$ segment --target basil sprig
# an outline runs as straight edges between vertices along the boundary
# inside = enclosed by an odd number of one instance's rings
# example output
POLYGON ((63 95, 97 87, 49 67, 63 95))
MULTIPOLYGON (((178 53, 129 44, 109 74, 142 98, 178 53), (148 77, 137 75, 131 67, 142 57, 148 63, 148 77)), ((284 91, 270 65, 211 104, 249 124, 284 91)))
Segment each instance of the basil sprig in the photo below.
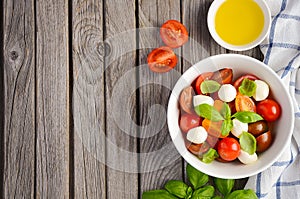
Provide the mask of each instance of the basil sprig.
POLYGON ((224 119, 220 113, 216 109, 216 108, 208 104, 204 103, 205 104, 201 104, 195 107, 195 111, 198 115, 202 117, 210 120, 213 121, 217 122, 218 121, 224 120, 224 119))
POLYGON ((242 150, 245 151, 251 155, 255 153, 256 149, 256 139, 252 134, 247 132, 243 132, 240 137, 239 140, 240 145, 242 150))
POLYGON ((219 90, 219 89, 221 85, 217 82, 213 80, 206 80, 202 82, 200 88, 202 93, 205 94, 209 93, 213 93, 219 90))
POLYGON ((253 96, 256 90, 257 85, 256 84, 253 80, 248 80, 250 79, 245 78, 242 82, 238 89, 239 89, 239 92, 244 95, 251 97, 253 96))
POLYGON ((188 186, 188 184, 178 180, 171 180, 167 182, 164 189, 147 191, 142 193, 142 199, 175 199, 179 198, 186 199, 219 199, 223 198, 230 199, 241 198, 254 199, 258 199, 254 191, 250 189, 244 190, 236 190, 232 192, 234 185, 234 180, 226 179, 213 178, 210 182, 214 182, 212 185, 208 184, 209 180, 209 176, 199 171, 190 165, 188 164, 186 168, 188 179, 192 186, 188 186), (220 194, 215 191, 216 188, 220 193, 220 194))

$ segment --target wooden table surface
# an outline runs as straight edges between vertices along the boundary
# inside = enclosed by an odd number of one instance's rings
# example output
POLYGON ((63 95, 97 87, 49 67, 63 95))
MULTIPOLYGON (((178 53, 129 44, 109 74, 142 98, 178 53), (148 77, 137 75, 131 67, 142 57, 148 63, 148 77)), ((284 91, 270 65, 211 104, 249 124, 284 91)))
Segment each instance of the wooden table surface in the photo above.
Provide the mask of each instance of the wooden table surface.
MULTIPOLYGON (((216 44, 209 34, 206 22, 207 11, 212 0, 131 0, 19 0, 3 0, 0 4, 1 14, 1 26, 0 119, 1 139, 0 184, 1 198, 108 198, 112 199, 131 198, 141 198, 142 191, 161 188, 167 180, 174 179, 186 180, 184 169, 186 164, 177 152, 170 138, 166 122, 166 109, 171 90, 181 74, 194 63, 211 55, 231 52, 216 44), (152 49, 163 45, 158 33, 158 28, 168 19, 180 20, 189 29, 190 43, 176 50, 179 62, 173 71, 161 74, 151 72, 146 65, 147 55, 152 49)), ((257 48, 242 53, 261 59, 261 52, 257 48)), ((245 179, 237 182, 238 186, 244 186, 245 179)))

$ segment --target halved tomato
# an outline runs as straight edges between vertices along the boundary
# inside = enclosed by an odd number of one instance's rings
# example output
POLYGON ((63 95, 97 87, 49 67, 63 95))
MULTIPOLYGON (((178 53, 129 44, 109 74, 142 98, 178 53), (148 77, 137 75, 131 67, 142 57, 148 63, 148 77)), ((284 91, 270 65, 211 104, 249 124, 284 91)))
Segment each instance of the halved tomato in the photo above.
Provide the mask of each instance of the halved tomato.
POLYGON ((185 144, 188 150, 195 155, 200 156, 207 152, 209 150, 210 146, 209 144, 205 142, 200 144, 190 143, 192 142, 186 141, 185 144))
POLYGON ((223 138, 227 136, 222 136, 221 131, 223 121, 214 122, 210 120, 206 119, 205 118, 202 122, 202 126, 205 128, 209 135, 216 137, 223 138))
POLYGON ((202 74, 198 76, 195 82, 195 89, 197 94, 200 95, 202 94, 200 87, 202 82, 205 80, 208 80, 212 77, 213 73, 214 72, 205 72, 207 73, 202 73, 202 74))
POLYGON ((244 79, 246 78, 250 80, 258 80, 259 78, 254 75, 250 74, 246 74, 248 75, 244 75, 240 77, 235 81, 233 85, 234 85, 234 87, 238 90, 239 87, 244 79))
POLYGON ((235 108, 237 112, 242 111, 247 111, 256 112, 256 106, 253 100, 249 97, 245 95, 243 95, 239 93, 238 93, 235 100, 235 108))
POLYGON ((147 60, 149 68, 154 72, 163 73, 163 72, 167 72, 174 68, 176 66, 177 62, 177 58, 174 52, 170 47, 165 46, 154 49, 152 52, 149 53, 147 60))
POLYGON ((168 46, 172 48, 177 48, 181 46, 188 41, 188 33, 186 28, 183 24, 176 20, 169 20, 165 22, 160 29, 160 35, 164 43, 168 46))
POLYGON ((213 73, 213 77, 212 75, 211 80, 214 80, 221 84, 228 84, 232 83, 233 73, 232 69, 228 68, 224 68, 222 69, 221 69, 213 73))

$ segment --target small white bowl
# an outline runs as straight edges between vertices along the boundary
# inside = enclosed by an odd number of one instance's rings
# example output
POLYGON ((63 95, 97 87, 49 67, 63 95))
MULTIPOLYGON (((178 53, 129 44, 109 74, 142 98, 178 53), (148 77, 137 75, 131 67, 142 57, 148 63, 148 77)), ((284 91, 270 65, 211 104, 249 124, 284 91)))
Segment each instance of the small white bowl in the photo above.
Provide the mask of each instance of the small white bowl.
POLYGON ((224 41, 218 34, 216 31, 215 26, 215 17, 217 12, 219 8, 226 0, 214 0, 211 5, 208 12, 207 19, 208 28, 211 35, 216 42, 223 47, 230 50, 239 51, 243 51, 251 49, 255 47, 261 43, 266 37, 269 33, 271 25, 271 13, 269 8, 265 1, 266 0, 254 0, 258 5, 261 9, 264 15, 264 25, 263 29, 261 33, 256 40, 252 41, 252 42, 245 45, 233 45, 224 41))
POLYGON ((167 121, 170 135, 176 148, 183 158, 190 164, 197 169, 209 175, 221 178, 232 179, 236 179, 248 177, 256 174, 270 167, 281 155, 290 142, 294 125, 294 112, 291 98, 281 80, 275 72, 263 63, 253 58, 247 56, 235 54, 223 54, 207 58, 199 62, 186 71, 178 80, 173 90, 169 100, 167 115, 167 121), (202 162, 194 155, 187 150, 178 122, 180 113, 178 101, 181 91, 192 83, 199 74, 206 72, 212 72, 227 67, 233 69, 233 80, 244 74, 252 74, 267 82, 270 87, 273 97, 281 106, 282 111, 281 116, 274 124, 274 127, 272 131, 274 138, 271 147, 260 155, 255 163, 247 165, 242 164, 238 161, 227 163, 222 163, 218 161, 213 161, 212 163, 208 164, 202 162))

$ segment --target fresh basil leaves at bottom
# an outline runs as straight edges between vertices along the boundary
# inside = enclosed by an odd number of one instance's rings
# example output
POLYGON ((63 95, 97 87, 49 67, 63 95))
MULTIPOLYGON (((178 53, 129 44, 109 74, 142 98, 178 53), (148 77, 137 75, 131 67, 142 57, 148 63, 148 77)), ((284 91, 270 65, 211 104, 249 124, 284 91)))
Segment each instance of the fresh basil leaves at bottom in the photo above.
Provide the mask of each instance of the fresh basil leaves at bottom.
POLYGON ((197 189, 201 187, 206 184, 209 180, 209 176, 208 175, 201 172, 196 169, 189 164, 188 164, 186 168, 188 178, 190 182, 193 186, 194 189, 197 189))
POLYGON ((199 199, 210 198, 214 196, 215 192, 215 190, 213 186, 209 185, 207 186, 206 186, 202 188, 200 188, 194 191, 194 192, 191 199, 199 199))
POLYGON ((229 194, 227 198, 226 196, 226 199, 258 199, 258 198, 254 191, 250 189, 246 189, 248 190, 237 190, 229 194))
POLYGON ((228 179, 214 178, 214 183, 216 186, 216 187, 219 191, 221 193, 225 196, 229 194, 231 192, 234 185, 235 181, 234 179, 228 179))
POLYGON ((164 190, 150 190, 152 191, 143 192, 142 197, 142 199, 177 199, 177 197, 169 193, 168 191, 164 190))
POLYGON ((183 182, 179 180, 172 180, 168 181, 165 185, 165 189, 170 193, 180 198, 185 198, 187 194, 188 186, 189 185, 187 185, 183 182))

